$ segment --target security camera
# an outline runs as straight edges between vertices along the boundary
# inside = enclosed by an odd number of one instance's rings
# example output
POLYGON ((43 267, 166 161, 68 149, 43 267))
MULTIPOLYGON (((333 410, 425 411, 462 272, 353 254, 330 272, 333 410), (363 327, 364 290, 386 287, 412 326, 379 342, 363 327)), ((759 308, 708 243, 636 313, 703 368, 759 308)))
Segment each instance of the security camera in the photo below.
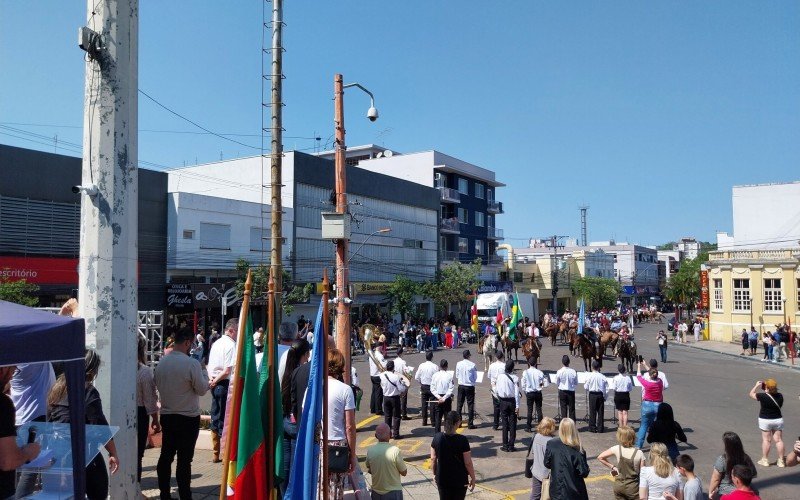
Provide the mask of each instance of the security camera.
POLYGON ((86 186, 78 185, 72 186, 71 190, 74 194, 78 194, 82 193, 88 196, 93 197, 98 194, 98 189, 96 185, 92 184, 93 185, 86 186))
POLYGON ((377 120, 379 116, 378 110, 373 106, 368 109, 367 116, 368 119, 373 122, 377 120))

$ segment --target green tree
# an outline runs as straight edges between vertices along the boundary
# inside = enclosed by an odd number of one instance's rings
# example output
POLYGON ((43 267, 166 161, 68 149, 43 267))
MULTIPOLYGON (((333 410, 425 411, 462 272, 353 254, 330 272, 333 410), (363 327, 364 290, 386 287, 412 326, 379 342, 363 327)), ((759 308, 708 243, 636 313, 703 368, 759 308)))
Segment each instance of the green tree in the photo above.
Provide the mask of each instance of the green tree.
POLYGON ((415 282, 404 276, 400 275, 396 275, 394 280, 386 294, 391 306, 392 313, 400 315, 403 322, 406 320, 406 316, 410 314, 413 310, 414 303, 414 296, 419 293, 420 284, 415 282))
MULTIPOLYGON (((236 269, 238 277, 236 284, 238 294, 243 294, 248 269, 252 269, 253 286, 252 291, 252 297, 266 297, 268 292, 269 274, 269 266, 259 265, 251 267, 250 263, 246 260, 241 258, 236 261, 236 269)), ((283 269, 282 276, 283 289, 281 297, 281 303, 283 315, 290 315, 294 309, 294 304, 301 303, 308 301, 310 296, 314 289, 314 285, 310 283, 302 284, 297 284, 292 281, 291 274, 285 269, 283 269)))
POLYGON ((598 308, 609 307, 613 307, 620 294, 621 290, 620 284, 615 280, 610 278, 594 277, 588 276, 578 278, 572 282, 571 287, 577 299, 584 298, 590 307, 598 308))
POLYGON ((438 272, 435 280, 425 283, 422 287, 422 294, 433 301, 438 312, 443 314, 450 305, 456 304, 458 308, 458 321, 460 321, 466 308, 466 305, 470 299, 468 293, 480 286, 482 282, 478 277, 481 271, 481 261, 477 258, 474 262, 465 264, 457 262, 447 266, 438 272))
POLYGON ((33 295, 40 289, 36 284, 29 283, 25 280, 11 280, 0 274, 0 300, 16 303, 31 307, 38 305, 38 297, 33 295))
POLYGON ((697 258, 684 261, 681 265, 680 269, 668 280, 664 292, 665 297, 672 302, 676 304, 683 304, 690 310, 694 309, 695 303, 699 300, 701 291, 700 280, 700 269, 702 264, 708 261, 708 252, 702 252, 697 258))

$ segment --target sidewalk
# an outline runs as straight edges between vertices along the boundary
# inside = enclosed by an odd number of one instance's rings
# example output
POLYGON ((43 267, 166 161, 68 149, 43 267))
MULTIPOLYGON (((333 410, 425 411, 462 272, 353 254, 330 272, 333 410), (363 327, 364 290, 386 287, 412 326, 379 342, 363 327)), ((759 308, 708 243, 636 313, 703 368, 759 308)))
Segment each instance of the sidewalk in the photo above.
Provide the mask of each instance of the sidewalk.
POLYGON ((784 359, 778 362, 772 363, 767 363, 761 360, 764 357, 763 348, 760 343, 756 355, 751 356, 746 354, 741 356, 742 349, 740 343, 733 343, 707 340, 696 343, 692 340, 691 342, 681 343, 674 341, 669 344, 669 348, 678 347, 685 347, 717 353, 757 363, 763 363, 772 366, 782 367, 788 369, 800 370, 800 358, 795 358, 795 364, 793 365, 791 359, 784 359))

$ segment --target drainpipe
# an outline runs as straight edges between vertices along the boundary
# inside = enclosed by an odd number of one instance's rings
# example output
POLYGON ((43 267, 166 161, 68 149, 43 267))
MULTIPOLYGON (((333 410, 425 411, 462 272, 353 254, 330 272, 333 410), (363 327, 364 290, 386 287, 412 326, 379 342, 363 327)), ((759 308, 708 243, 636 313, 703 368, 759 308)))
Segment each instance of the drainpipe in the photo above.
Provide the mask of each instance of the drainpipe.
MULTIPOLYGON (((510 276, 513 271, 513 261, 514 263, 513 254, 513 247, 509 244, 501 244, 497 246, 497 250, 505 249, 508 253, 506 265, 506 269, 510 276)), ((513 282, 513 275, 511 280, 513 282)))

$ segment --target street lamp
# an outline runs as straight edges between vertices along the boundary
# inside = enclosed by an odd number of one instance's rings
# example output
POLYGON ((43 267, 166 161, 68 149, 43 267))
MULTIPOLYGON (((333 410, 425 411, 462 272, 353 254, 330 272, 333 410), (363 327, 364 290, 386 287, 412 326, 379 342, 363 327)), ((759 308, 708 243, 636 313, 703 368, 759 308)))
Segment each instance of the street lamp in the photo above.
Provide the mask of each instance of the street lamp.
MULTIPOLYGON (((345 88, 356 87, 366 93, 370 98, 370 107, 367 113, 367 118, 373 122, 378 119, 378 112, 374 105, 374 95, 359 83, 343 84, 343 78, 341 74, 336 74, 334 78, 335 144, 334 160, 335 164, 335 178, 336 212, 343 215, 347 213, 346 178, 346 152, 343 97, 345 88)), ((337 316, 336 321, 336 345, 339 351, 343 354, 345 361, 343 377, 346 384, 350 384, 351 371, 350 340, 350 313, 352 300, 349 298, 348 259, 349 235, 337 240, 336 257, 336 291, 337 295, 335 299, 337 316)))
POLYGON ((393 229, 389 228, 382 228, 375 231, 368 235, 366 239, 360 244, 354 252, 352 252, 348 258, 348 264, 352 259, 371 238, 373 236, 377 234, 389 233, 393 229))

